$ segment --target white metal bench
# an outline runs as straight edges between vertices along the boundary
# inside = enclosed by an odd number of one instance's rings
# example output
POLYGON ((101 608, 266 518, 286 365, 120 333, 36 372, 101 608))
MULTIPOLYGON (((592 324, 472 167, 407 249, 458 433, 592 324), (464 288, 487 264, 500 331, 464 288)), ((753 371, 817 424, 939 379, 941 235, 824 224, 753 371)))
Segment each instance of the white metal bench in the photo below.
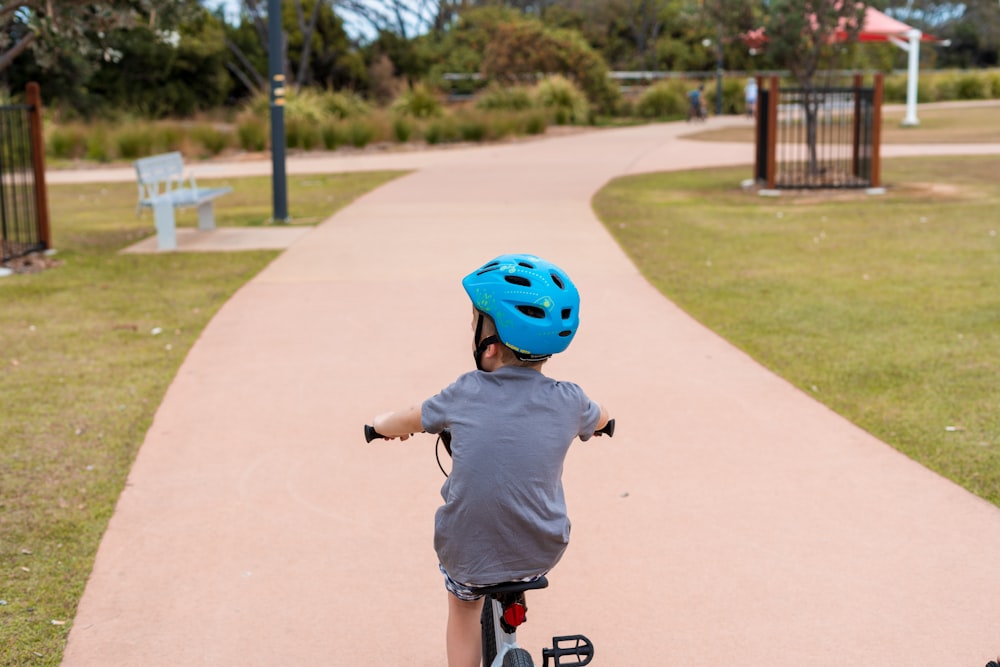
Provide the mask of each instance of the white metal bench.
POLYGON ((176 250, 176 237, 174 208, 198 208, 198 230, 211 230, 215 228, 213 203, 216 198, 233 190, 228 187, 207 189, 198 187, 193 175, 185 176, 183 159, 178 151, 135 160, 139 193, 138 197, 137 216, 145 208, 153 209, 155 226, 157 231, 157 247, 161 250, 176 250))

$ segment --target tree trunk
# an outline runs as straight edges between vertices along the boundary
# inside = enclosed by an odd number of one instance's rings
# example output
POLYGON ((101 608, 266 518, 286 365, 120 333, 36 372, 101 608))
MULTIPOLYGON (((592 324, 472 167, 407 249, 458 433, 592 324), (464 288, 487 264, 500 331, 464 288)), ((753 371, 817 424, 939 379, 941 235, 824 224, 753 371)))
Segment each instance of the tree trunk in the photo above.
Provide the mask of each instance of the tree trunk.
POLYGON ((806 137, 808 157, 807 175, 811 177, 819 176, 818 141, 818 117, 819 97, 812 88, 804 90, 803 101, 806 129, 806 137))

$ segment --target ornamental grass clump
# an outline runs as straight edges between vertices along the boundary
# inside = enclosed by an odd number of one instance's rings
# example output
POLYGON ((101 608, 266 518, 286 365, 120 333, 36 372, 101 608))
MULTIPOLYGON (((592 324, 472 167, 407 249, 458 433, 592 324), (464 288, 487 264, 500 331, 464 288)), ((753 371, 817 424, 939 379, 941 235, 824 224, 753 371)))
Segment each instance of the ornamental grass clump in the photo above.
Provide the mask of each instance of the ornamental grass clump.
POLYGON ((485 111, 522 111, 530 109, 534 106, 531 89, 524 86, 503 86, 497 83, 493 83, 477 96, 475 102, 475 108, 485 111))
POLYGON ((643 92, 635 106, 636 113, 642 118, 664 118, 685 116, 687 108, 687 92, 685 82, 675 80, 671 81, 662 81, 652 85, 643 92))
POLYGON ((580 88, 567 78, 560 75, 547 77, 537 84, 534 91, 535 104, 540 108, 548 110, 557 125, 572 124, 585 124, 589 122, 589 104, 586 97, 580 88))
POLYGON ((435 92, 425 84, 419 84, 403 92, 392 104, 390 108, 393 113, 403 116, 410 116, 416 118, 435 118, 441 116, 443 112, 443 105, 435 92))

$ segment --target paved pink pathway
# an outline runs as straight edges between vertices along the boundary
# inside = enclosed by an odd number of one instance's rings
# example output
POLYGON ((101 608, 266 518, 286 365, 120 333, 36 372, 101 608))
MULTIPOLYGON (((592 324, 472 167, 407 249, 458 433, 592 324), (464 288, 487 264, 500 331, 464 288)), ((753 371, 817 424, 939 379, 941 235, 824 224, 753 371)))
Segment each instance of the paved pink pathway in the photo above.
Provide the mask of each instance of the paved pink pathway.
MULTIPOLYGON (((584 299, 582 330, 570 351, 549 363, 547 373, 578 381, 619 419, 616 438, 573 447, 565 476, 574 528, 572 545, 545 592, 535 594, 523 639, 536 653, 552 634, 586 632, 598 646, 595 665, 980 666, 1000 651, 1000 510, 921 467, 826 409, 696 323, 648 285, 595 218, 588 200, 610 178, 620 174, 752 161, 748 145, 679 142, 683 123, 603 131, 521 144, 374 158, 377 167, 407 166, 420 169, 365 196, 301 239, 227 302, 192 349, 157 413, 100 549, 64 655, 67 667, 121 665, 442 665, 445 600, 430 539, 441 479, 428 435, 400 443, 363 444, 360 426, 378 412, 424 398, 470 367, 468 307, 458 279, 487 258, 509 251, 532 251, 563 265, 578 282, 584 299)), ((326 169, 351 168, 350 161, 331 160, 326 169)))

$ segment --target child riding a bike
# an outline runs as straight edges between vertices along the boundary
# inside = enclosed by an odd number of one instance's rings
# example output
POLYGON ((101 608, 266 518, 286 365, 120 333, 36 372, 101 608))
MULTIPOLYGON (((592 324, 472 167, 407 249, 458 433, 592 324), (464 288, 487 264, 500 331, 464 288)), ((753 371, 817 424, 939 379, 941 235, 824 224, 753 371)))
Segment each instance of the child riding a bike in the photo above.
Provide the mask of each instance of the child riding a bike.
POLYGON ((568 543, 570 531, 561 478, 564 459, 574 438, 586 440, 609 423, 608 410, 590 400, 578 385, 549 378, 540 371, 547 358, 568 348, 579 327, 580 294, 566 273, 556 265, 532 255, 502 255, 469 274, 461 282, 472 302, 472 348, 477 370, 461 375, 456 381, 420 405, 378 416, 372 426, 382 437, 406 439, 414 432, 451 432, 452 471, 441 491, 445 503, 436 512, 434 542, 448 593, 447 655, 449 667, 476 667, 481 660, 480 623, 482 588, 512 581, 529 581, 541 577, 560 560, 568 543))

